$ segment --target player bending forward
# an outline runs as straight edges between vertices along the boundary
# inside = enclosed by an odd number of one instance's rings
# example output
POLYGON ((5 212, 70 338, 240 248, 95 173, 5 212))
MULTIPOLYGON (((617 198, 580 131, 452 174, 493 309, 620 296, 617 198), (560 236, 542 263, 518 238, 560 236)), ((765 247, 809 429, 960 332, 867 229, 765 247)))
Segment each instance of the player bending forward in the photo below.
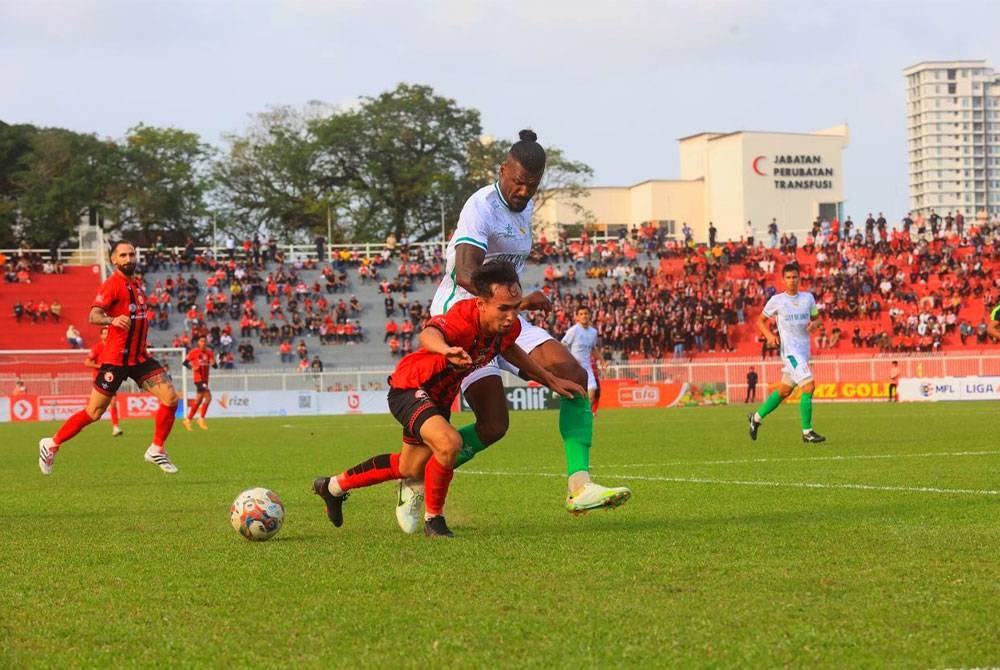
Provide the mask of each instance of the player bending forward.
MULTIPOLYGON (((94 369, 94 381, 97 380, 98 372, 101 366, 100 359, 107 340, 108 332, 108 327, 106 326, 100 330, 100 340, 91 349, 88 358, 85 360, 84 365, 94 369)), ((116 397, 112 396, 110 404, 110 417, 112 425, 112 437, 118 437, 124 434, 123 430, 120 427, 118 406, 116 397)))
MULTIPOLYGON (((523 129, 500 168, 497 181, 473 194, 463 207, 456 230, 448 245, 446 272, 433 298, 431 315, 442 314, 458 301, 472 297, 475 290, 470 280, 473 271, 486 263, 507 259, 521 274, 532 247, 532 199, 540 184, 546 164, 546 155, 533 131, 523 129)), ((591 481, 589 457, 593 434, 593 416, 586 393, 560 399, 559 426, 567 463, 567 511, 577 514, 593 509, 618 507, 630 498, 632 492, 626 487, 607 488, 591 481)), ((473 372, 462 382, 462 393, 476 415, 476 423, 459 428, 463 444, 456 461, 457 468, 503 437, 509 425, 509 414, 501 377, 500 366, 527 379, 532 375, 513 362, 501 357, 496 361, 473 372)), ((539 366, 553 375, 571 380, 581 387, 587 383, 588 374, 563 345, 541 328, 532 325, 522 318, 518 345, 539 366)), ((416 532, 424 490, 419 478, 401 482, 396 513, 398 523, 404 532, 416 532)), ((535 291, 523 298, 521 310, 552 310, 552 305, 541 291, 535 291)))
POLYGON ((90 323, 109 327, 108 338, 99 360, 100 364, 86 408, 72 415, 51 438, 43 438, 39 443, 39 468, 45 476, 51 473, 54 459, 62 445, 103 415, 124 380, 130 377, 144 389, 158 398, 160 405, 156 414, 153 439, 144 456, 145 460, 158 466, 166 473, 176 473, 177 469, 164 450, 164 445, 172 427, 179 398, 166 369, 149 355, 146 341, 148 328, 146 299, 140 282, 135 280, 136 252, 132 243, 121 241, 112 247, 111 260, 117 269, 101 286, 89 316, 90 323))
POLYGON ((788 263, 781 270, 786 292, 774 294, 767 302, 755 325, 771 347, 777 346, 778 342, 769 327, 768 321, 776 316, 780 341, 780 355, 784 364, 782 369, 783 375, 779 389, 770 394, 758 411, 748 416, 750 438, 755 441, 763 418, 779 406, 792 392, 796 385, 802 390, 799 403, 803 443, 820 443, 826 441, 825 437, 815 432, 812 427, 812 401, 814 382, 810 366, 810 333, 820 326, 815 299, 811 293, 798 290, 800 279, 799 267, 794 263, 788 263))
POLYGON ((207 341, 206 337, 200 337, 195 348, 188 353, 183 364, 186 367, 193 370, 193 380, 196 387, 196 395, 195 400, 182 422, 187 431, 192 431, 191 420, 200 409, 197 425, 203 430, 209 430, 204 418, 211 403, 212 396, 208 386, 209 376, 209 368, 219 368, 213 351, 207 348, 207 341))
POLYGON ((444 517, 445 501, 458 455, 462 447, 462 436, 449 422, 451 406, 465 377, 501 354, 560 395, 570 397, 583 391, 578 384, 554 376, 535 363, 515 342, 522 331, 518 313, 523 297, 516 270, 509 262, 496 262, 478 268, 471 278, 478 297, 456 302, 447 313, 431 318, 419 337, 420 349, 402 358, 389 379, 388 405, 393 415, 403 426, 403 444, 401 453, 374 456, 334 477, 319 477, 314 482, 314 492, 325 500, 327 518, 337 527, 343 524, 342 506, 350 490, 404 477, 417 477, 425 480, 426 504, 424 531, 426 536, 453 537, 444 517))

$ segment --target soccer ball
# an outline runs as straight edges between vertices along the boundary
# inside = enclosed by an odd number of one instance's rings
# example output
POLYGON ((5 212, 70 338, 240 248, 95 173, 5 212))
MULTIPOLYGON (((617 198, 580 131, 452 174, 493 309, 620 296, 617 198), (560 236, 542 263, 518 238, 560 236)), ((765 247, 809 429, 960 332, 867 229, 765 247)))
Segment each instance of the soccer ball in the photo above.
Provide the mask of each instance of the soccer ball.
POLYGON ((244 491, 237 496, 230 509, 230 518, 233 528, 248 540, 255 541, 266 541, 276 534, 282 527, 285 513, 282 501, 273 491, 260 487, 256 487, 244 491))

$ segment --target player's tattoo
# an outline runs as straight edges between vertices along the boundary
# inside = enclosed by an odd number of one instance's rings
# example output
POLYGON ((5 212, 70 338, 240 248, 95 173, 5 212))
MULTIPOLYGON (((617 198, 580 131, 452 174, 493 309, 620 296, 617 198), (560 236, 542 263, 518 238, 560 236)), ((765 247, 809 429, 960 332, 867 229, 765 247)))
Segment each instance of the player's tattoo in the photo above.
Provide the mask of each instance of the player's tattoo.
POLYGON ((142 385, 143 389, 150 392, 156 386, 160 384, 172 384, 172 379, 169 372, 163 370, 143 380, 142 385))

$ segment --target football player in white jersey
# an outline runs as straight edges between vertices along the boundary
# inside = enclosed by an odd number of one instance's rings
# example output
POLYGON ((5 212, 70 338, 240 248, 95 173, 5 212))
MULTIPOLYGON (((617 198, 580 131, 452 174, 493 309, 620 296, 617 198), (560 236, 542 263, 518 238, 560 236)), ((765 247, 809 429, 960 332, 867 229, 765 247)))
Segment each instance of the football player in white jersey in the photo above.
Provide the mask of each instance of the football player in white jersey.
MULTIPOLYGON (((431 315, 444 313, 459 300, 473 297, 472 272, 485 263, 495 260, 508 260, 521 275, 532 246, 531 226, 532 200, 544 173, 546 157, 534 131, 522 130, 500 168, 497 181, 473 194, 463 207, 456 230, 448 245, 445 275, 432 301, 431 315)), ((589 455, 593 430, 593 418, 587 397, 581 395, 572 399, 561 398, 559 426, 567 461, 568 483, 566 510, 576 515, 592 509, 617 507, 631 498, 631 491, 624 487, 607 488, 592 482, 589 473, 589 455)), ((462 382, 462 393, 475 412, 476 422, 462 427, 463 447, 456 463, 458 467, 504 436, 510 423, 499 367, 518 373, 505 359, 499 358, 471 374, 462 382)), ((522 332, 516 343, 544 368, 553 374, 585 386, 589 374, 562 344, 542 329, 530 324, 521 317, 522 332)), ((423 497, 422 482, 406 480, 400 484, 396 514, 400 527, 407 533, 417 532, 423 497)), ((540 290, 526 294, 520 310, 552 310, 552 305, 540 290)))
POLYGON ((582 306, 576 310, 575 319, 575 324, 568 329, 560 342, 565 345, 576 360, 587 371, 587 387, 592 413, 597 414, 594 409, 598 387, 598 383, 594 370, 593 353, 598 341, 598 331, 591 324, 591 314, 588 307, 582 306))
POLYGON ((788 263, 782 267, 782 278, 786 291, 774 295, 768 300, 756 323, 757 328, 771 347, 777 346, 778 340, 771 331, 769 321, 776 318, 780 343, 780 352, 783 363, 781 384, 778 389, 769 395, 761 407, 755 413, 748 415, 750 438, 755 441, 763 418, 778 407, 792 392, 796 386, 801 389, 800 412, 803 443, 822 443, 827 439, 812 429, 812 397, 815 385, 810 365, 810 345, 811 333, 821 325, 815 299, 811 292, 799 291, 800 273, 797 263, 788 263))

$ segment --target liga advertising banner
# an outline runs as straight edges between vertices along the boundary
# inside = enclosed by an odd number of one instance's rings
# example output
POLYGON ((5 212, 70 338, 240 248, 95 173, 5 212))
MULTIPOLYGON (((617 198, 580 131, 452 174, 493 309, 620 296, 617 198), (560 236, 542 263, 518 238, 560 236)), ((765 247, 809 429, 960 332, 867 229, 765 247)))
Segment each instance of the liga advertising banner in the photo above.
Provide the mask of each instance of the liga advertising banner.
POLYGON ((978 400, 1000 400, 1000 376, 989 377, 940 377, 918 378, 901 378, 898 387, 898 397, 901 402, 969 401, 978 400))

